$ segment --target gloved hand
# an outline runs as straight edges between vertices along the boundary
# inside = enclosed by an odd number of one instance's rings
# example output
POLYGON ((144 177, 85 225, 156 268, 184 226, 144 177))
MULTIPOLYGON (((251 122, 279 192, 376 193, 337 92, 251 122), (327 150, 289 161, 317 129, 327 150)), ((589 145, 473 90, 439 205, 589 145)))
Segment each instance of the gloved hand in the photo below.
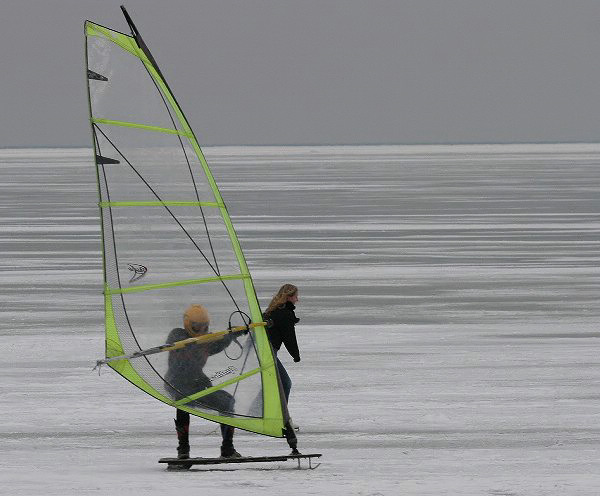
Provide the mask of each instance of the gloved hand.
POLYGON ((296 357, 295 359, 294 357, 294 362, 300 362, 300 357, 296 357))

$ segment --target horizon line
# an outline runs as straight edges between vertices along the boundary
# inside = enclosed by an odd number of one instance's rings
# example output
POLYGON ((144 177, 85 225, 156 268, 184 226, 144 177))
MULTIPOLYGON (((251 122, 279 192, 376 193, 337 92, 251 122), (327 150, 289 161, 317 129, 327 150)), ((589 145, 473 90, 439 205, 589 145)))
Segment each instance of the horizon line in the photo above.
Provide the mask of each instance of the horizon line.
MULTIPOLYGON (((212 144, 201 144, 200 147, 319 147, 336 146, 340 147, 363 146, 470 146, 487 145, 491 146, 496 145, 554 145, 600 144, 600 139, 596 141, 526 141, 468 142, 373 142, 350 143, 348 142, 328 143, 278 143, 250 144, 246 143, 212 144)), ((85 145, 12 145, 4 146, 0 145, 0 149, 47 149, 51 148, 56 149, 93 149, 93 146, 85 145)))

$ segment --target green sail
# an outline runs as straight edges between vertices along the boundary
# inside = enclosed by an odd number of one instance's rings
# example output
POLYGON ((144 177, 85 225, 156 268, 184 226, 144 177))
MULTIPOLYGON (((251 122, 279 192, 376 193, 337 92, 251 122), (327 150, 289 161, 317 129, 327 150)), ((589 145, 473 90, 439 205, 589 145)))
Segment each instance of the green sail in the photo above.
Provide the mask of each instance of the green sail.
MULTIPOLYGON (((183 313, 189 304, 201 304, 209 310, 212 330, 225 330, 232 326, 261 323, 262 316, 248 268, 225 204, 195 136, 174 96, 130 18, 126 16, 132 30, 132 37, 89 21, 85 23, 86 51, 90 120, 95 151, 103 245, 106 359, 128 355, 164 344, 171 329, 183 327, 183 313)), ((172 395, 177 386, 166 381, 169 352, 106 362, 116 371, 133 384, 160 401, 213 421, 270 436, 283 437, 288 414, 272 352, 264 327, 259 325, 207 359, 203 372, 211 383, 199 385, 196 391, 183 397, 172 395), (217 409, 208 399, 212 393, 223 390, 236 400, 229 410, 217 409)))

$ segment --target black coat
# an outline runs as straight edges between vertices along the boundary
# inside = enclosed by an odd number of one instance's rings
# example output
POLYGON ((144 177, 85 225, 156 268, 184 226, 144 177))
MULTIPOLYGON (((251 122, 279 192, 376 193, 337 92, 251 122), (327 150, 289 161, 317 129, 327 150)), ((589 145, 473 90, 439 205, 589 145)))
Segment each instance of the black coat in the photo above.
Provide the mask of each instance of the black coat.
POLYGON ((295 307, 291 302, 286 302, 285 304, 273 310, 267 317, 271 322, 267 329, 269 339, 274 349, 278 351, 283 343, 295 362, 300 362, 300 356, 295 331, 295 325, 299 320, 294 313, 295 307))
MULTIPOLYGON (((210 379, 204 374, 203 369, 209 357, 222 351, 233 341, 233 334, 227 334, 220 340, 207 343, 194 343, 176 350, 169 351, 168 368, 164 378, 167 384, 167 389, 172 397, 177 400, 212 386, 210 379)), ((170 333, 167 339, 167 344, 190 338, 189 334, 182 328, 175 328, 170 333)))

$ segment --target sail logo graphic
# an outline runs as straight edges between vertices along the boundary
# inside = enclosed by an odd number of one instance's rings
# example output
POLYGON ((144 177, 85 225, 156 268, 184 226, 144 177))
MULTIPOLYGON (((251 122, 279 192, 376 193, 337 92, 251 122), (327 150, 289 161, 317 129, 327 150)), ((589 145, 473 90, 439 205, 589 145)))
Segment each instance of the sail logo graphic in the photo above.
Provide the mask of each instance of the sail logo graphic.
POLYGON ((128 269, 134 273, 129 281, 129 283, 131 283, 135 282, 143 278, 146 274, 148 269, 144 266, 139 264, 128 264, 128 269))
POLYGON ((230 366, 226 368, 226 369, 218 371, 209 379, 213 380, 224 377, 224 376, 235 373, 238 369, 234 366, 230 366))

